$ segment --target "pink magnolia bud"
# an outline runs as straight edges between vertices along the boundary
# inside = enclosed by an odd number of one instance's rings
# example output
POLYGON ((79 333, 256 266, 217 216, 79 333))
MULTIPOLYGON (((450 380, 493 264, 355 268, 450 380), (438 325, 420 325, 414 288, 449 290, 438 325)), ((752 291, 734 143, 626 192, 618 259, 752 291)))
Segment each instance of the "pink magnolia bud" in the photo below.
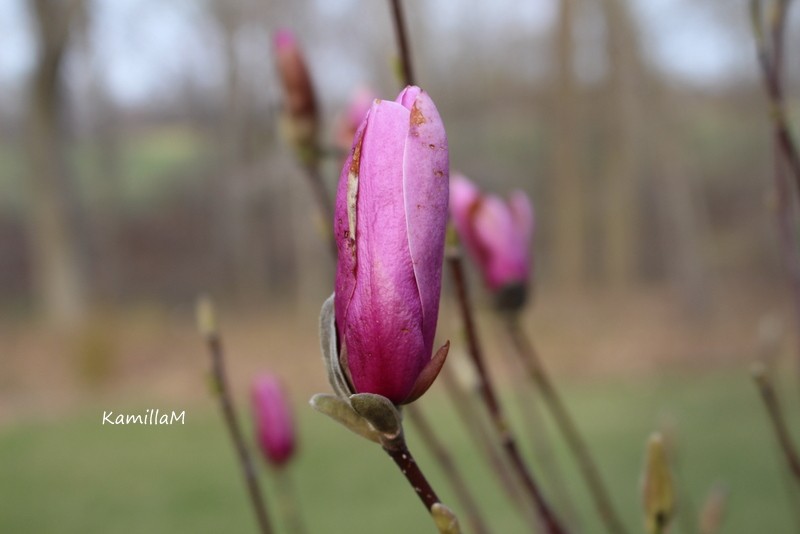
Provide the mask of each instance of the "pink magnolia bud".
POLYGON ((291 457, 295 450, 295 436, 290 406, 278 378, 272 375, 261 375, 254 381, 252 389, 252 399, 258 443, 267 461, 274 466, 279 467, 285 464, 291 457))
POLYGON ((431 98, 418 87, 406 87, 395 101, 375 100, 357 132, 351 152, 342 171, 338 188, 334 226, 338 252, 335 299, 335 319, 344 367, 348 369, 354 392, 379 394, 398 404, 411 402, 421 395, 433 381, 446 357, 446 345, 431 359, 439 306, 447 213, 449 164, 447 139, 442 121, 431 98))
POLYGON ((370 109, 375 98, 374 92, 370 89, 362 86, 355 91, 349 104, 344 113, 339 119, 337 126, 336 133, 337 144, 344 150, 349 150, 352 146, 355 134, 370 109))
MULTIPOLYGON (((534 229, 534 212, 528 196, 521 191, 514 191, 506 202, 494 195, 483 195, 474 184, 460 174, 454 174, 451 180, 450 197, 450 209, 455 229, 481 273, 488 288, 496 294, 511 290, 516 294, 527 285, 530 273, 529 249, 534 229)), ((510 304, 515 307, 521 305, 524 298, 524 293, 510 304)))
POLYGON ((277 64, 277 69, 283 85, 286 112, 288 116, 291 141, 301 147, 307 147, 315 142, 318 128, 318 116, 316 100, 311 79, 301 50, 293 33, 287 29, 279 29, 274 36, 274 46, 277 64))

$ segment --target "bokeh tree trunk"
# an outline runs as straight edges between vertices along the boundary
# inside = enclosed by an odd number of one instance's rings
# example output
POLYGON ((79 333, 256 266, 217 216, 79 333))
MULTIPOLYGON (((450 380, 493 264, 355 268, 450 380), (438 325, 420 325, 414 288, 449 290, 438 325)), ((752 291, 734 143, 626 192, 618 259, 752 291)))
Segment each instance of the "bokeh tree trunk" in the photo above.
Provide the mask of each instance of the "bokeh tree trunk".
POLYGON ((561 285, 580 286, 585 282, 586 268, 585 202, 579 163, 577 111, 579 103, 574 66, 574 0, 561 0, 554 50, 556 73, 554 88, 555 92, 554 145, 554 183, 555 225, 553 266, 555 278, 561 285))
POLYGON ((87 209, 93 241, 96 251, 96 261, 98 268, 92 273, 94 300, 114 301, 120 294, 123 274, 121 237, 122 206, 120 189, 122 177, 120 156, 121 144, 117 111, 103 79, 103 65, 92 40, 91 27, 94 22, 91 10, 84 10, 79 20, 81 27, 81 52, 88 76, 86 88, 86 97, 91 103, 89 118, 93 168, 90 193, 87 209))
POLYGON ((223 50, 226 66, 225 103, 222 117, 221 142, 222 155, 221 194, 222 252, 226 259, 232 276, 234 293, 240 304, 252 301, 263 295, 266 284, 267 267, 259 258, 265 241, 256 239, 255 235, 256 229, 254 207, 257 203, 259 169, 247 149, 248 140, 247 117, 246 71, 242 69, 238 43, 241 30, 253 11, 249 2, 239 1, 214 2, 215 12, 223 38, 223 50))
POLYGON ((665 240, 663 260, 670 280, 677 288, 684 304, 689 312, 702 315, 707 311, 711 298, 707 263, 703 250, 703 242, 708 230, 703 200, 697 185, 692 182, 692 172, 686 161, 687 151, 680 146, 679 133, 674 110, 678 107, 671 103, 663 83, 650 80, 647 89, 651 99, 647 108, 651 111, 645 119, 649 124, 659 124, 658 132, 651 132, 647 139, 655 170, 656 186, 659 191, 659 216, 665 240))
POLYGON ((638 202, 639 184, 638 180, 640 144, 640 133, 636 130, 641 121, 641 95, 636 82, 641 81, 642 67, 639 55, 639 43, 626 0, 602 0, 607 29, 608 69, 608 101, 604 129, 608 132, 606 148, 604 152, 605 162, 603 181, 603 216, 602 223, 605 242, 603 274, 610 285, 619 288, 635 282, 639 276, 638 246, 640 242, 638 202))
POLYGON ((29 89, 27 145, 29 162, 31 203, 28 225, 31 250, 34 287, 39 307, 46 320, 55 326, 64 327, 74 326, 84 318, 87 308, 86 284, 81 263, 78 232, 74 214, 75 194, 70 181, 63 128, 61 123, 63 94, 60 73, 69 40, 71 23, 83 6, 83 1, 31 0, 29 4, 35 23, 39 52, 29 89))

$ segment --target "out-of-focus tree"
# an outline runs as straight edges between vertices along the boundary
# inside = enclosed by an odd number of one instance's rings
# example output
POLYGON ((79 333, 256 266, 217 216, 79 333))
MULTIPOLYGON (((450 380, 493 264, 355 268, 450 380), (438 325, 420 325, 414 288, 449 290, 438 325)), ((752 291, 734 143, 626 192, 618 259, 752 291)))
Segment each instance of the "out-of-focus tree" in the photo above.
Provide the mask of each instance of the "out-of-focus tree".
POLYGON ((554 65, 556 70, 554 88, 555 93, 554 152, 553 201, 555 205, 553 270, 559 283, 563 285, 580 285, 585 282, 586 262, 585 197, 579 165, 579 133, 577 119, 579 97, 573 60, 575 53, 574 35, 575 0, 561 0, 557 24, 555 30, 554 65))
POLYGON ((608 132, 604 154, 605 164, 603 172, 603 224, 605 247, 604 255, 604 274, 611 285, 618 287, 635 282, 640 276, 638 257, 640 236, 639 227, 639 160, 640 148, 641 104, 642 72, 637 35, 631 19, 626 0, 602 0, 602 6, 605 12, 608 66, 607 101, 604 131, 608 132))
POLYGON ((243 297, 249 292, 264 285, 259 283, 250 248, 248 220, 252 209, 251 197, 249 193, 252 171, 247 168, 243 146, 245 139, 244 121, 246 104, 243 91, 243 74, 238 53, 237 40, 243 22, 246 18, 246 2, 240 1, 225 2, 215 1, 212 5, 221 32, 223 56, 225 60, 225 81, 223 97, 224 101, 221 130, 222 198, 225 250, 224 255, 230 262, 237 297, 243 297))
POLYGON ((54 325, 65 326, 75 325, 84 318, 87 308, 87 293, 79 246, 80 241, 75 219, 75 192, 70 180, 62 121, 63 108, 62 67, 72 34, 73 23, 84 7, 83 0, 30 0, 29 5, 33 16, 38 55, 30 82, 26 147, 29 161, 30 206, 28 224, 35 290, 41 311, 46 319, 54 325))
POLYGON ((76 18, 76 29, 80 37, 80 53, 86 74, 85 93, 83 97, 92 103, 84 112, 88 117, 94 167, 94 173, 88 197, 87 209, 91 232, 97 252, 97 272, 93 273, 92 289, 100 299, 113 299, 120 294, 121 276, 121 251, 119 242, 121 221, 120 204, 120 182, 122 178, 120 155, 121 144, 118 113, 103 79, 103 65, 93 37, 92 26, 98 23, 95 19, 96 3, 89 3, 76 18))

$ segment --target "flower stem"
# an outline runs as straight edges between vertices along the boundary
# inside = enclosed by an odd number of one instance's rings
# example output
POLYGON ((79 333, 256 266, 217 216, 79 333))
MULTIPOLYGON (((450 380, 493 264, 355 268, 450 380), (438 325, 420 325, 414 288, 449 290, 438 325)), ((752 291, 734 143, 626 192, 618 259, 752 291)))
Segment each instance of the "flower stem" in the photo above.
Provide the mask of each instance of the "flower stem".
POLYGON ((476 501, 443 444, 437 438, 432 428, 420 410, 415 405, 409 405, 405 407, 407 415, 412 416, 409 420, 416 429, 418 434, 428 446, 442 469, 446 474, 452 488, 463 509, 467 511, 467 518, 472 527, 472 531, 478 534, 487 534, 489 530, 481 514, 476 501))
POLYGON ((578 465, 580 471, 590 491, 596 508, 608 531, 613 534, 625 534, 625 529, 611 502, 609 495, 598 469, 589 452, 587 445, 580 434, 574 421, 564 405, 553 383, 547 374, 532 343, 520 326, 518 314, 508 315, 505 323, 516 350, 531 379, 541 394, 544 400, 578 465))
POLYGON ((766 370, 762 364, 757 364, 752 374, 767 411, 780 447, 785 458, 789 470, 793 475, 797 483, 800 483, 800 459, 785 421, 779 399, 775 391, 771 380, 767 374, 766 370))
MULTIPOLYGON (((798 343, 800 343, 800 252, 794 218, 794 206, 791 181, 787 175, 787 165, 794 177, 797 195, 800 195, 800 159, 796 142, 792 136, 788 124, 783 86, 784 52, 784 38, 788 0, 779 0, 773 4, 774 8, 769 19, 769 26, 765 25, 761 0, 750 0, 752 29, 755 37, 757 55, 769 103, 769 114, 773 124, 773 142, 775 205, 775 213, 778 229, 782 257, 789 280, 795 310, 796 330, 798 343)), ((797 354, 800 358, 800 344, 797 348, 797 354)))
POLYGON ((287 532, 291 534, 305 534, 307 530, 300 514, 293 482, 286 466, 275 469, 276 480, 278 485, 280 508, 287 532))
POLYGON ((782 151, 796 182, 798 195, 800 195, 800 157, 797 146, 788 125, 783 87, 783 64, 784 38, 786 22, 786 15, 789 0, 779 0, 774 3, 774 10, 771 14, 769 25, 769 36, 765 35, 762 11, 759 0, 751 0, 751 12, 759 62, 765 87, 770 103, 770 115, 773 122, 775 141, 782 151), (772 42, 766 41, 768 36, 772 42))
POLYGON ((486 457, 492 472, 497 478, 500 485, 506 493, 507 497, 515 504, 526 519, 530 519, 530 510, 521 499, 518 485, 509 469, 507 464, 499 454, 488 432, 485 428, 483 418, 476 415, 473 409, 473 398, 463 390, 461 386, 448 369, 444 368, 438 378, 442 383, 455 408, 456 412, 473 440, 486 457))
MULTIPOLYGON (((526 418, 526 425, 528 432, 528 440, 531 444, 535 461, 541 470, 543 483, 549 488, 554 509, 564 517, 566 525, 572 529, 580 531, 579 519, 574 502, 571 498, 560 463, 553 449, 551 430, 543 419, 541 409, 541 400, 538 396, 537 392, 518 383, 514 383, 519 410, 526 418)), ((504 354, 515 361, 508 364, 519 364, 517 356, 512 353, 516 350, 503 350, 504 354)), ((517 380, 521 379, 527 381, 524 376, 519 373, 516 365, 511 372, 512 377, 517 380)))
POLYGON ((469 351, 480 381, 480 393, 490 415, 494 428, 506 454, 532 500, 542 524, 548 534, 564 534, 566 530, 551 509, 533 475, 520 454, 516 441, 507 421, 488 375, 473 316, 460 253, 456 251, 449 251, 447 259, 455 285, 460 310, 466 333, 469 351))
POLYGON ((393 460, 414 490, 428 511, 433 515, 435 505, 442 505, 441 501, 416 462, 408 448, 402 430, 398 435, 390 438, 381 438, 381 444, 383 449, 393 460))
POLYGON ((238 420, 235 407, 227 381, 224 363, 224 352, 219 334, 215 332, 207 332, 205 336, 212 363, 212 375, 224 420, 235 448, 244 477, 246 485, 261 533, 268 534, 273 533, 268 517, 266 508, 258 480, 257 471, 245 443, 238 420))
POLYGON ((402 0, 391 0, 392 8, 392 12, 400 58, 403 81, 405 86, 415 85, 407 34, 403 12, 402 0))

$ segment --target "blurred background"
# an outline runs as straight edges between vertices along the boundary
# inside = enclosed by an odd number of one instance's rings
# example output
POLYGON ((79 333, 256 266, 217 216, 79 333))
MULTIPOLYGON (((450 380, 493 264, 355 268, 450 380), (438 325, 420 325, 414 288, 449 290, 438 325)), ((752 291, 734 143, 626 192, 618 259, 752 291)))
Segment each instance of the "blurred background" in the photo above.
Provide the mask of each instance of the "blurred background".
MULTIPOLYGON (((229 445, 206 387, 207 356, 192 323, 196 295, 209 292, 219 304, 233 382, 245 408, 249 381, 261 369, 284 375, 297 406, 303 448, 296 474, 312 532, 407 532, 430 528, 414 497, 378 450, 354 468, 345 457, 369 447, 304 406, 310 393, 328 390, 318 352, 316 326, 319 306, 332 289, 333 267, 310 189, 277 125, 283 102, 270 39, 277 28, 293 27, 305 51, 323 114, 327 146, 355 90, 367 86, 386 99, 397 95, 395 44, 388 3, 350 0, 3 0, 0 7, 0 475, 1 532, 243 532, 254 529, 229 445), (140 412, 152 408, 188 410, 182 428, 101 428, 102 410, 140 412), (358 499, 367 500, 361 520, 353 520, 358 499)), ((531 194, 536 210, 536 300, 525 321, 586 433, 630 525, 640 525, 636 491, 645 437, 666 422, 679 430, 688 526, 714 480, 731 488, 729 532, 786 532, 796 524, 768 425, 746 370, 753 357, 768 354, 794 381, 792 320, 775 224, 770 127, 744 0, 550 0, 473 2, 407 0, 406 6, 416 78, 435 100, 447 127, 452 165, 485 188, 504 194, 518 187, 531 194)), ((786 51, 790 119, 798 119, 800 11, 790 9, 786 51)), ((498 354, 504 350, 476 276, 474 288, 494 370, 503 385, 514 375, 498 354)), ((436 388, 421 402, 449 435, 460 435, 443 395, 436 388)), ((440 335, 463 347, 452 297, 445 288, 440 335)), ((599 531, 578 482, 574 483, 586 533, 599 531)), ((334 160, 324 167, 327 185, 334 188, 339 170, 334 160)), ((507 512, 501 532, 524 531, 507 512)), ((469 459, 469 444, 455 441, 456 454, 469 459)))

